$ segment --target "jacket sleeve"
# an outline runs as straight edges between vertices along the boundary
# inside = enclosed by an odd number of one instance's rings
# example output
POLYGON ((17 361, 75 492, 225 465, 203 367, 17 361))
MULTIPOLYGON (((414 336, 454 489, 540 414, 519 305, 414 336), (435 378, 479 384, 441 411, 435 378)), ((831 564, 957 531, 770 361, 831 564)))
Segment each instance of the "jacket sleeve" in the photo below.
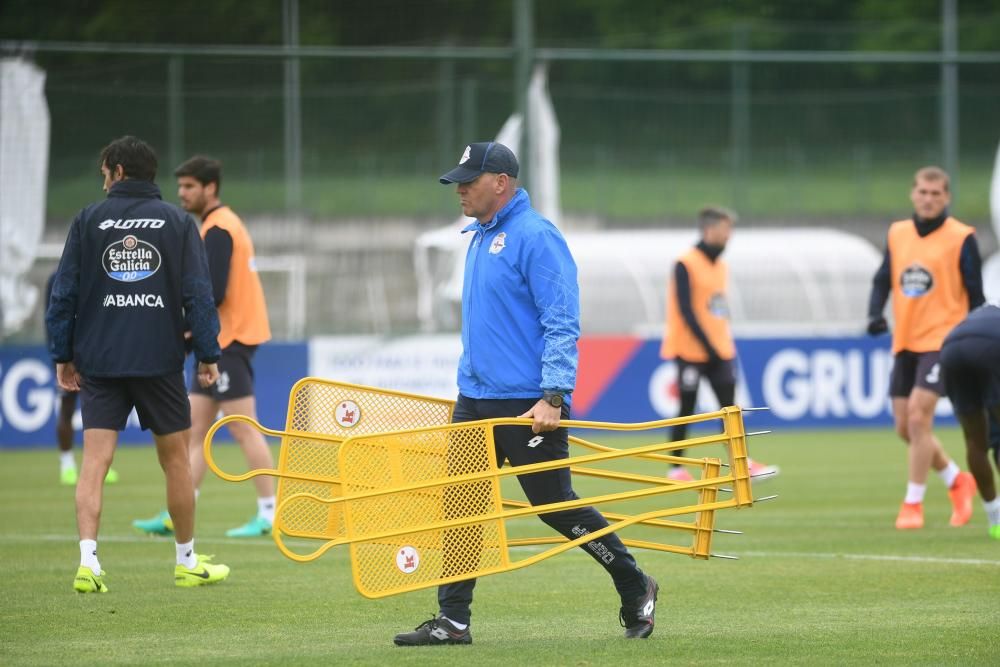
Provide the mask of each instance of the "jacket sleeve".
POLYGON ((218 342, 220 327, 217 310, 213 301, 212 287, 204 245, 192 218, 187 215, 183 244, 182 297, 187 322, 191 329, 193 350, 197 361, 211 363, 218 361, 221 354, 218 342))
POLYGON ((968 295, 970 311, 983 304, 985 300, 982 277, 982 262, 975 234, 969 234, 962 245, 960 253, 960 268, 962 279, 968 295))
POLYGON ((571 393, 575 387, 578 362, 577 341, 580 335, 579 288, 577 278, 577 268, 565 240, 554 226, 549 225, 528 247, 526 262, 527 272, 526 277, 543 331, 544 347, 542 356, 541 389, 571 393))
POLYGON ((717 358, 719 353, 715 350, 697 319, 692 306, 691 299, 690 281, 687 269, 682 262, 678 261, 675 266, 674 276, 675 294, 680 313, 692 333, 702 345, 711 360, 717 358))
POLYGON ((72 222, 58 267, 51 281, 51 286, 45 320, 50 354, 55 363, 65 363, 73 360, 73 348, 76 314, 79 291, 81 243, 80 237, 81 213, 72 222))
POLYGON ((891 261, 889 248, 887 241, 882 263, 876 272, 873 278, 868 310, 868 315, 869 321, 883 317, 884 308, 888 300, 891 288, 891 261))

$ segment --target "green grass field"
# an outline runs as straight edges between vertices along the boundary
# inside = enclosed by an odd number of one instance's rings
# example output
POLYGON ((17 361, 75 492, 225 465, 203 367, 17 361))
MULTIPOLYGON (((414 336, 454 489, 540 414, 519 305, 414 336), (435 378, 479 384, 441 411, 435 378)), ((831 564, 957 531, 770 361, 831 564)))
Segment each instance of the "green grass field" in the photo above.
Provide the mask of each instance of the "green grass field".
MULTIPOLYGON (((243 522, 254 512, 253 487, 209 478, 202 489, 197 548, 232 567, 231 579, 214 587, 178 590, 172 583, 173 541, 135 536, 130 520, 154 514, 163 504, 163 484, 152 449, 124 446, 115 460, 122 482, 106 489, 100 555, 111 592, 104 595, 77 595, 70 586, 78 561, 72 489, 58 485, 55 450, 0 452, 0 558, 8 577, 0 599, 0 663, 7 665, 197 664, 202 665, 432 665, 777 664, 996 665, 1000 651, 1000 542, 987 539, 985 518, 978 500, 972 524, 958 529, 948 527, 949 505, 941 482, 930 479, 924 530, 900 534, 892 526, 905 481, 904 451, 888 430, 779 433, 752 439, 751 455, 782 466, 781 477, 756 486, 756 496, 779 493, 777 500, 719 514, 717 527, 744 530, 743 536, 717 535, 713 551, 741 556, 739 561, 698 561, 666 553, 636 552, 641 566, 661 582, 655 633, 649 641, 624 641, 617 619, 618 602, 607 576, 581 551, 567 553, 519 571, 483 578, 477 587, 472 647, 396 648, 391 641, 394 633, 411 629, 437 610, 432 590, 371 601, 354 592, 346 548, 335 549, 311 564, 296 564, 282 556, 270 539, 235 540, 222 537, 225 529, 243 522)), ((239 469, 239 451, 228 445, 217 452, 226 469, 239 469)), ((958 432, 941 431, 947 450, 964 461, 958 432)))
MULTIPOLYGON (((908 212, 908 189, 914 167, 911 162, 880 165, 863 173, 850 164, 818 162, 780 169, 757 168, 747 174, 738 197, 730 174, 724 171, 682 165, 655 170, 627 168, 589 168, 563 172, 561 184, 562 207, 570 215, 594 216, 620 227, 662 224, 665 219, 688 221, 707 202, 724 202, 739 209, 741 217, 806 222, 813 220, 891 220, 908 212)), ((458 212, 454 189, 437 185, 437 168, 425 173, 389 174, 308 174, 303 181, 303 201, 308 214, 319 219, 388 217, 451 220, 458 212)), ((250 178, 235 176, 227 181, 224 198, 244 216, 266 214, 281 215, 284 204, 284 182, 279 178, 250 178)), ((82 169, 79 176, 54 180, 49 184, 47 214, 50 220, 69 222, 83 206, 102 197, 100 175, 82 169)), ((959 204, 954 213, 967 222, 988 221, 991 163, 970 161, 961 167, 959 204)), ((167 172, 158 178, 166 201, 177 203, 175 183, 167 172)))

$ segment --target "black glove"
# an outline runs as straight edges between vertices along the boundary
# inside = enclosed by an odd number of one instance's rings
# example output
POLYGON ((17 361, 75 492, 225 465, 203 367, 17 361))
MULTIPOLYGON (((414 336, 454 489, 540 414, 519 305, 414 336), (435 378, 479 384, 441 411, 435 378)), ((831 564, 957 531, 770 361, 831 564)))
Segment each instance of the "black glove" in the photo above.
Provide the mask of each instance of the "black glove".
POLYGON ((884 317, 879 317, 870 320, 867 327, 867 333, 871 336, 878 336, 882 334, 887 333, 889 329, 887 321, 884 317))

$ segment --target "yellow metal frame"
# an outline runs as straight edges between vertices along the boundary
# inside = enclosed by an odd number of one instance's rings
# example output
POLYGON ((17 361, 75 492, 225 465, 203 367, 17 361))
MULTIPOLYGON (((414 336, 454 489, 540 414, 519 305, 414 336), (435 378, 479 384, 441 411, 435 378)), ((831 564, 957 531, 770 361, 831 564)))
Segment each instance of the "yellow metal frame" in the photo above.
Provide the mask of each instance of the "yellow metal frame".
MULTIPOLYGON (((573 436, 570 443, 594 453, 514 468, 497 468, 493 438, 495 427, 531 424, 531 420, 511 418, 366 432, 360 427, 355 435, 335 425, 328 433, 299 430, 271 430, 244 416, 228 416, 212 426, 204 442, 207 464, 221 478, 234 482, 269 474, 279 479, 278 505, 272 534, 280 552, 299 563, 313 560, 335 546, 349 546, 355 585, 364 596, 375 598, 526 567, 607 534, 636 526, 682 531, 692 536, 690 546, 622 537, 625 545, 705 559, 709 558, 716 511, 753 505, 745 434, 740 408, 728 407, 712 413, 636 424, 622 424, 568 420, 562 426, 608 432, 637 432, 665 429, 680 423, 721 422, 722 433, 619 450, 573 436), (561 510, 629 501, 691 491, 697 493, 697 503, 663 507, 634 514, 603 512, 610 526, 569 540, 561 536, 508 539, 506 521, 561 510), (429 550, 447 560, 447 534, 489 531, 491 550, 485 566, 475 553, 468 558, 473 564, 458 574, 409 579, 387 571, 386 550, 409 542, 434 544, 429 550), (501 497, 500 484, 502 478, 568 467, 572 474, 639 485, 643 488, 536 506, 501 497), (263 433, 283 440, 277 468, 234 475, 222 471, 213 459, 211 445, 216 431, 233 421, 245 421, 263 433), (471 516, 415 523, 401 520, 399 525, 372 524, 359 525, 357 518, 375 506, 384 508, 386 517, 396 518, 395 509, 409 501, 440 503, 440 494, 471 487, 486 489, 476 496, 488 509, 471 516), (423 453, 415 443, 426 441, 450 443, 466 438, 471 444, 470 452, 479 452, 480 470, 463 474, 441 473, 441 453, 437 451, 436 475, 401 484, 399 467, 423 453), (663 476, 610 470, 593 466, 631 459, 643 459, 657 464, 680 463, 699 468, 701 477, 689 482, 675 482, 663 476), (722 444, 729 470, 723 475, 721 459, 680 457, 666 453, 676 449, 722 444), (316 471, 295 470, 293 448, 320 452, 316 471), (289 547, 285 537, 322 541, 312 552, 300 554, 289 547), (550 544, 555 546, 515 561, 510 547, 550 544), (723 501, 717 497, 723 487, 732 494, 723 501), (693 514, 690 523, 669 518, 693 514)), ((315 395, 394 401, 416 405, 418 414, 426 405, 436 419, 450 419, 453 402, 357 385, 306 378, 295 385, 289 405, 289 424, 301 423, 302 408, 299 393, 305 390, 307 404, 315 395)), ((471 540, 471 549, 485 549, 483 541, 471 540)), ((405 421, 405 414, 385 417, 390 421, 405 421)), ((321 413, 330 406, 311 407, 321 413)))

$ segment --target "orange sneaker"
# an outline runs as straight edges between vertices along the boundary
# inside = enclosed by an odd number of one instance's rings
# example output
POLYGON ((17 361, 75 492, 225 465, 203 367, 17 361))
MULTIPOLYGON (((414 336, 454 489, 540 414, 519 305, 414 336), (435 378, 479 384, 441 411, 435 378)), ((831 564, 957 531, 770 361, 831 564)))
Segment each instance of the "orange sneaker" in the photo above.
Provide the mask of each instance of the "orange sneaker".
POLYGON ((906 503, 904 502, 901 507, 894 526, 899 530, 918 529, 922 528, 924 523, 922 503, 906 503))
POLYGON ((769 465, 749 458, 748 463, 750 476, 757 482, 765 481, 777 476, 781 469, 776 465, 769 465))
POLYGON ((693 477, 687 469, 681 466, 675 466, 670 469, 667 475, 668 479, 679 482, 688 482, 693 481, 693 477))
POLYGON ((971 518, 973 510, 973 500, 978 490, 973 475, 968 472, 960 472, 948 492, 953 506, 953 511, 949 522, 951 526, 958 527, 967 524, 971 518))

